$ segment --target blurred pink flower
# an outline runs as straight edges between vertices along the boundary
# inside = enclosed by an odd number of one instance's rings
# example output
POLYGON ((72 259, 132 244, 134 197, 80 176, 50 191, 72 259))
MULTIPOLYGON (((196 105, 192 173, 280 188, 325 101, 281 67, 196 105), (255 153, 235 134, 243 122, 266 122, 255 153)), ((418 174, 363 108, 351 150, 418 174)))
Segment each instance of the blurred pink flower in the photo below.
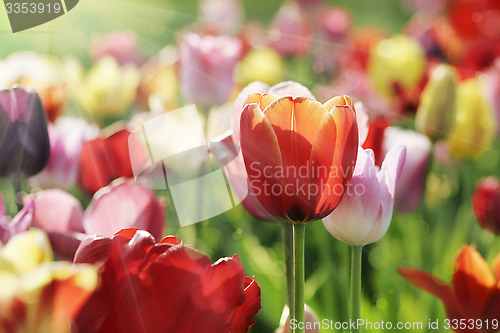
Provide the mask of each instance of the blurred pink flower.
POLYGON ((188 33, 183 36, 180 47, 180 88, 182 96, 189 102, 193 103, 200 107, 209 107, 224 103, 229 97, 233 89, 234 82, 233 77, 234 68, 241 56, 242 45, 238 39, 225 36, 202 36, 192 33, 188 33))
POLYGON ((201 18, 208 30, 217 34, 229 34, 234 33, 240 30, 242 26, 242 22, 244 14, 244 10, 240 0, 202 0, 200 6, 201 18))
POLYGON ((256 81, 250 84, 242 90, 234 102, 232 120, 232 133, 224 135, 217 143, 211 145, 212 151, 217 159, 223 164, 225 172, 233 189, 242 202, 242 204, 251 215, 259 219, 264 220, 271 221, 276 219, 264 209, 255 196, 250 192, 251 188, 248 184, 248 177, 242 154, 240 150, 240 116, 249 96, 254 93, 263 94, 271 94, 280 97, 284 96, 301 97, 299 96, 315 99, 311 92, 304 86, 296 82, 290 81, 281 83, 271 87, 261 82, 256 81))
POLYGON ((156 198, 151 190, 147 190, 132 182, 119 179, 95 193, 85 213, 76 198, 60 189, 53 189, 40 192, 35 196, 35 210, 34 225, 44 230, 48 233, 54 251, 61 259, 72 260, 74 254, 85 234, 90 235, 95 234, 105 236, 111 236, 121 229, 131 227, 146 230, 156 237, 161 238, 164 230, 166 217, 164 204, 161 200, 156 198))
POLYGON ((109 56, 113 57, 119 65, 132 64, 138 65, 142 62, 138 54, 137 41, 137 37, 136 33, 130 30, 113 32, 101 36, 92 42, 90 49, 91 57, 95 62, 102 58, 109 56))
POLYGON ((333 41, 345 38, 350 30, 352 23, 352 17, 351 12, 347 9, 340 7, 325 7, 319 14, 319 26, 322 32, 328 40, 333 41))
POLYGON ((426 180, 428 162, 432 147, 431 141, 424 135, 411 130, 406 130, 396 127, 391 126, 386 129, 384 133, 383 148, 383 154, 387 154, 395 145, 405 145, 407 149, 406 160, 400 176, 396 191, 395 207, 398 212, 409 212, 415 210, 420 205, 423 195, 424 187, 426 180))
POLYGON ((303 56, 308 54, 312 45, 312 39, 313 37, 304 14, 296 2, 292 2, 284 5, 277 13, 269 29, 268 36, 270 41, 269 46, 282 55, 291 56, 303 56))
POLYGON ((500 58, 497 58, 494 64, 486 73, 485 77, 486 83, 485 88, 486 96, 493 108, 493 112, 496 118, 497 124, 499 124, 498 128, 500 131, 500 58))
POLYGON ((394 205, 396 187, 405 162, 406 150, 404 146, 398 145, 388 152, 380 169, 376 166, 373 151, 359 148, 357 161, 353 176, 347 188, 343 198, 333 213, 323 219, 323 223, 328 231, 336 238, 350 245, 364 245, 372 243, 380 239, 387 231, 392 217, 394 205))
POLYGON ((15 235, 27 231, 31 225, 33 220, 34 208, 34 203, 32 199, 26 201, 24 206, 11 221, 7 215, 3 200, 1 193, 0 194, 0 244, 5 244, 15 235))

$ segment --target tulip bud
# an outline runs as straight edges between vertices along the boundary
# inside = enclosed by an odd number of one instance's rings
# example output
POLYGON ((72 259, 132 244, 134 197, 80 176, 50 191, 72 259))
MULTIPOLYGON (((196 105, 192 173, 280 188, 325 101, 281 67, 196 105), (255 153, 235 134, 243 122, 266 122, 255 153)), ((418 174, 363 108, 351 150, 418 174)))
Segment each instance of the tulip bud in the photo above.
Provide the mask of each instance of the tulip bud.
POLYGON ((416 114, 416 127, 419 132, 428 136, 431 140, 435 141, 446 138, 453 128, 455 119, 456 101, 456 94, 457 80, 455 71, 451 66, 447 65, 441 64, 432 73, 430 79, 422 93, 419 107, 416 114))
POLYGON ((188 33, 183 38, 180 47, 180 83, 181 93, 186 100, 201 107, 209 107, 224 103, 229 97, 233 88, 233 74, 235 66, 240 57, 241 51, 241 45, 240 41, 234 38, 225 36, 202 36, 192 33, 188 33))
POLYGON ((243 84, 248 84, 255 81, 261 81, 270 84, 274 84, 282 80, 285 69, 285 64, 279 53, 270 48, 259 48, 250 50, 237 67, 236 72, 236 81, 243 84))
POLYGON ((500 180, 495 177, 486 177, 479 181, 472 198, 472 202, 474 213, 479 223, 480 227, 493 233, 498 236, 500 235, 500 180))
POLYGON ((479 83, 475 77, 462 82, 458 85, 457 96, 457 106, 455 124, 452 132, 448 139, 448 143, 452 154, 457 157, 465 159, 470 158, 476 158, 490 148, 496 131, 496 126, 494 117, 490 106, 482 95, 479 83))
POLYGON ((406 89, 414 89, 421 80, 424 74, 425 68, 425 56, 424 51, 420 45, 414 40, 404 35, 395 35, 388 39, 381 40, 372 50, 368 64, 368 75, 376 90, 387 97, 395 96, 394 85, 398 85, 406 89))
POLYGON ((34 90, 17 87, 0 91, 0 177, 8 177, 18 175, 31 176, 41 171, 46 165, 48 161, 50 153, 50 148, 45 111, 40 98, 34 90))

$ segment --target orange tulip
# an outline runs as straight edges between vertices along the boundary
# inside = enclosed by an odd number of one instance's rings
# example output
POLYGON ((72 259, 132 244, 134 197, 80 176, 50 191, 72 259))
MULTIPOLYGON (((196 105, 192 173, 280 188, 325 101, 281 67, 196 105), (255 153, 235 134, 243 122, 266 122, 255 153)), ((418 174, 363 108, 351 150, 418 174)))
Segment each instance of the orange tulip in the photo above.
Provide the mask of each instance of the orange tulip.
POLYGON ((320 219, 333 211, 343 196, 347 183, 352 176, 357 155, 358 135, 355 110, 349 97, 336 97, 322 104, 310 98, 300 97, 294 98, 287 96, 279 98, 270 94, 253 94, 248 97, 247 103, 241 115, 240 132, 241 149, 248 175, 250 192, 271 215, 279 219, 293 223, 303 223, 320 219))
POLYGON ((443 302, 448 317, 452 324, 454 319, 467 323, 467 327, 461 329, 459 324, 451 328, 458 332, 495 332, 499 329, 500 307, 500 255, 496 258, 492 272, 487 263, 476 250, 474 246, 464 245, 455 262, 455 273, 453 277, 451 287, 438 278, 426 272, 410 268, 400 268, 399 273, 409 281, 420 288, 440 298, 443 302), (473 326, 468 324, 474 321, 473 326))

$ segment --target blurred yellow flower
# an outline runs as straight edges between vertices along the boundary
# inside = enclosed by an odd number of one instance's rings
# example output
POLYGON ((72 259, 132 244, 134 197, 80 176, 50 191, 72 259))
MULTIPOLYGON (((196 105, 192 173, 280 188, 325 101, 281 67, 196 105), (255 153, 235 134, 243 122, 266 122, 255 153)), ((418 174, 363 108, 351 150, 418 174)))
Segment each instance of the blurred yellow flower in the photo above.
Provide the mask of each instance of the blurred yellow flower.
POLYGON ((465 159, 470 158, 476 158, 490 148, 496 132, 496 123, 490 106, 482 94, 480 86, 477 78, 472 78, 459 83, 457 93, 457 106, 455 123, 454 128, 448 140, 449 147, 452 154, 457 157, 465 159))
POLYGON ((94 290, 98 282, 98 277, 96 268, 90 265, 74 265, 68 262, 53 262, 53 255, 46 234, 39 230, 33 229, 24 233, 16 235, 4 246, 0 248, 0 331, 12 333, 62 333, 70 332, 70 325, 94 290))
POLYGON ((406 89, 414 89, 423 77, 425 70, 425 56, 424 51, 417 41, 403 35, 395 35, 377 43, 371 52, 368 63, 368 76, 374 87, 377 91, 387 97, 395 96, 394 85, 397 84, 406 89))
POLYGON ((72 88, 76 101, 83 110, 90 115, 98 118, 119 116, 124 114, 135 99, 137 89, 140 79, 140 75, 139 71, 135 66, 127 65, 120 67, 114 58, 108 57, 104 57, 96 62, 89 72, 85 74, 81 65, 76 61, 72 61, 67 64, 67 69, 72 88))
POLYGON ((262 48, 254 49, 248 52, 244 58, 238 65, 236 69, 236 82, 245 85, 255 81, 260 81, 270 85, 272 85, 282 81, 285 71, 285 65, 281 56, 275 51, 270 48, 262 48))
POLYGON ((452 66, 441 64, 434 69, 428 82, 420 97, 420 103, 416 115, 416 127, 418 131, 427 136, 434 141, 446 138, 452 131, 455 119, 457 79, 457 74, 452 66))

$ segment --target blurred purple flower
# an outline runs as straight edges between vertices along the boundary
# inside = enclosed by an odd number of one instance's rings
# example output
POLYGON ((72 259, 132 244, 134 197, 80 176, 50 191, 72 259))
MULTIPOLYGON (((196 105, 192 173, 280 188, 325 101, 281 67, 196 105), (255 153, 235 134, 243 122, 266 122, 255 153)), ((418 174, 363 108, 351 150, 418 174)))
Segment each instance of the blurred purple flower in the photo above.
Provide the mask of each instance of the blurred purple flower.
POLYGON ((16 87, 12 89, 0 90, 0 152, 0 177, 7 177, 15 175, 31 176, 41 171, 46 165, 48 161, 50 153, 50 146, 47 128, 47 124, 45 112, 40 98, 36 92, 32 89, 25 89, 20 87, 16 87))
POLYGON ((140 56, 138 55, 137 36, 135 32, 128 30, 124 31, 119 31, 106 34, 93 41, 90 47, 91 58, 96 62, 100 59, 109 56, 114 58, 120 66, 127 64, 139 65, 141 62, 140 56))
POLYGON ((406 159, 399 181, 396 191, 395 207, 398 212, 409 212, 415 210, 420 204, 423 196, 423 192, 427 173, 427 167, 432 146, 431 141, 424 135, 411 130, 406 130, 396 127, 389 126, 384 132, 383 149, 383 153, 385 154, 396 145, 405 145, 407 149, 406 159))
POLYGON ((289 56, 303 56, 308 54, 312 45, 312 35, 304 14, 301 10, 297 3, 293 2, 284 5, 277 13, 269 29, 268 36, 270 41, 269 46, 282 55, 289 56))
POLYGON ((233 74, 237 61, 240 59, 242 46, 240 41, 235 38, 224 36, 202 36, 192 33, 188 33, 183 36, 180 47, 180 88, 182 96, 188 101, 195 104, 200 107, 209 107, 224 103, 229 98, 234 86, 233 74))
POLYGON ((6 211, 1 193, 0 195, 0 243, 6 244, 10 238, 17 234, 27 231, 31 225, 33 220, 34 210, 34 199, 28 199, 23 207, 14 218, 10 221, 9 217, 6 215, 6 211))
POLYGON ((105 236, 111 236, 118 231, 124 228, 136 228, 149 231, 155 238, 162 239, 165 225, 165 208, 163 202, 155 197, 153 191, 145 189, 134 183, 119 179, 98 191, 94 196, 85 212, 77 199, 68 193, 56 188, 39 192, 35 200, 36 209, 34 221, 34 225, 44 230, 48 233, 54 252, 62 259, 71 260, 82 239, 89 235, 95 234, 105 236))

